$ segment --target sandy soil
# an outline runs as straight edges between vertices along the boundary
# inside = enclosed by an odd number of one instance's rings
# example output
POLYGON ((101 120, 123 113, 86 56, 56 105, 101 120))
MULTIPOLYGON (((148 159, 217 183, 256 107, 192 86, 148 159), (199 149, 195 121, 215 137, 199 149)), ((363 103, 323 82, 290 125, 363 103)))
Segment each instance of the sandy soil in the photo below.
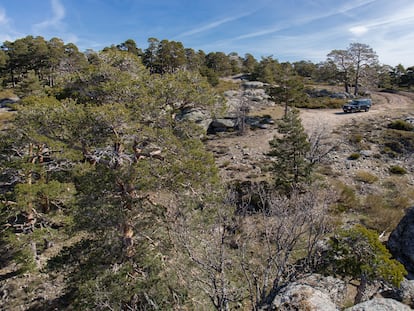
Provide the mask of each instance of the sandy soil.
POLYGON ((389 118, 393 116, 397 116, 403 113, 410 112, 414 112, 414 101, 408 97, 402 95, 376 92, 372 95, 373 105, 369 112, 349 113, 345 113, 340 109, 302 109, 301 112, 302 123, 306 130, 309 132, 319 127, 323 127, 330 132, 334 130, 340 126, 353 121, 357 122, 363 120, 376 119, 379 117, 389 118))
MULTIPOLYGON (((357 127, 360 122, 365 121, 375 123, 409 114, 414 115, 414 100, 407 96, 395 94, 377 92, 372 94, 373 105, 369 112, 345 113, 340 109, 300 109, 300 113, 303 125, 308 134, 323 131, 333 140, 340 138, 341 128, 348 124, 352 124, 357 127)), ((261 162, 266 161, 266 154, 269 150, 269 142, 277 132, 276 127, 272 127, 266 130, 251 130, 246 135, 240 136, 233 134, 224 134, 223 136, 213 137, 207 143, 208 149, 215 153, 218 166, 220 167, 223 178, 229 180, 237 178, 243 179, 249 176, 257 176, 261 174, 258 168, 261 162)), ((274 107, 274 109, 280 109, 280 107, 274 107)))

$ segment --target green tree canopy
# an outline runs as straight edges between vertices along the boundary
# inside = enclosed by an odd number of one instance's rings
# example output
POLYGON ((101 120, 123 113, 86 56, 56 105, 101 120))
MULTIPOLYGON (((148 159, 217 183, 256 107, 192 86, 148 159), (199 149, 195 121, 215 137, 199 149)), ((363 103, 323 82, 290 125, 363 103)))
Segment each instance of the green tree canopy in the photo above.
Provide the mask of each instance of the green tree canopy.
POLYGON ((271 148, 269 154, 273 159, 273 164, 272 171, 274 178, 276 187, 285 192, 289 192, 301 183, 309 181, 312 167, 305 157, 310 148, 307 135, 305 132, 300 119, 298 110, 293 109, 287 113, 288 114, 277 123, 278 133, 269 143, 271 148))
POLYGON ((333 50, 328 55, 328 61, 332 62, 337 68, 339 76, 345 87, 345 92, 349 92, 349 85, 353 83, 354 89, 354 95, 357 95, 359 91, 359 85, 361 82, 361 77, 369 73, 370 69, 374 68, 378 63, 378 57, 372 48, 366 44, 358 43, 351 43, 349 47, 345 50, 333 50))
POLYGON ((65 227, 73 235, 88 232, 81 241, 70 246, 49 262, 49 269, 64 269, 67 274, 67 291, 74 295, 73 305, 81 309, 101 309, 105 305, 120 309, 138 305, 146 309, 164 309, 183 301, 185 293, 174 276, 174 268, 164 259, 171 255, 167 218, 168 204, 161 204, 152 198, 154 193, 161 193, 172 198, 176 196, 192 196, 197 202, 217 184, 217 170, 212 154, 206 151, 198 135, 183 132, 184 125, 174 119, 175 109, 185 105, 213 106, 217 99, 204 78, 194 73, 183 72, 151 76, 134 54, 111 49, 99 54, 100 61, 68 83, 60 100, 53 97, 29 96, 19 105, 16 120, 7 132, 1 132, 1 151, 0 166, 6 173, 1 176, 11 191, 2 194, 2 223, 10 224, 1 239, 4 246, 22 250, 20 257, 27 265, 38 262, 38 254, 43 252, 43 238, 55 237, 50 233, 65 227), (18 225, 25 230, 21 238, 16 239, 18 225))
POLYGON ((379 241, 377 232, 368 229, 361 225, 357 225, 349 229, 341 230, 331 238, 330 243, 331 248, 328 256, 324 259, 325 265, 323 269, 328 269, 324 272, 330 272, 335 275, 350 276, 360 281, 359 289, 355 301, 357 304, 363 296, 367 283, 377 280, 383 281, 394 286, 398 287, 407 272, 402 264, 395 260, 384 245, 379 241))

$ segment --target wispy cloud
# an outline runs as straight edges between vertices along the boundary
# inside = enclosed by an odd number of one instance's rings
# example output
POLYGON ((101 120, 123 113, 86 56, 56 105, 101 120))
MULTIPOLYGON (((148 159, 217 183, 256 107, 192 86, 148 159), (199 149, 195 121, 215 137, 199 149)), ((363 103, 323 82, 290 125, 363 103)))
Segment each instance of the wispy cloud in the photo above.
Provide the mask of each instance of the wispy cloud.
POLYGON ((2 8, 0 8, 0 25, 7 25, 9 22, 9 20, 6 14, 6 11, 2 8))
POLYGON ((370 30, 365 26, 354 26, 356 27, 351 27, 349 30, 351 33, 357 36, 360 36, 368 32, 370 30))
MULTIPOLYGON (((231 40, 240 40, 263 36, 275 33, 292 27, 296 27, 305 25, 321 19, 328 18, 340 14, 345 14, 349 12, 357 9, 361 7, 372 3, 377 0, 357 0, 346 3, 342 6, 329 10, 323 13, 317 14, 309 14, 309 12, 305 12, 305 14, 301 16, 291 17, 291 20, 289 22, 279 23, 274 25, 270 27, 232 38, 231 40)), ((290 12, 288 14, 293 16, 296 13, 290 12)), ((318 5, 313 1, 311 2, 314 6, 318 5)))
MULTIPOLYGON (((410 6, 404 6, 404 8, 395 11, 391 14, 387 14, 383 13, 382 16, 374 18, 375 19, 365 20, 364 22, 349 28, 349 32, 356 34, 364 34, 369 31, 375 30, 376 32, 378 29, 391 30, 397 27, 404 27, 411 24, 414 24, 414 3, 410 6)), ((409 30, 413 28, 407 27, 406 31, 409 32, 409 30)))
POLYGON ((253 11, 242 14, 228 17, 227 17, 210 23, 193 29, 180 34, 175 37, 179 38, 186 37, 204 32, 218 27, 224 24, 243 18, 250 15, 254 13, 254 11, 253 11))
POLYGON ((12 19, 8 17, 8 16, 5 9, 0 7, 0 42, 8 41, 12 41, 19 37, 23 36, 15 30, 14 30, 12 25, 13 23, 12 19))
POLYGON ((406 5, 397 7, 391 12, 382 10, 376 13, 374 18, 368 19, 359 24, 349 25, 348 29, 351 34, 356 36, 357 40, 361 40, 371 45, 378 55, 381 62, 391 65, 396 65, 402 63, 408 66, 412 65, 414 61, 411 51, 414 38, 414 2, 406 5), (354 32, 358 28, 367 30, 363 32, 354 32))
POLYGON ((65 15, 65 9, 63 5, 61 4, 59 0, 51 0, 51 3, 52 17, 43 21, 40 23, 33 25, 33 28, 35 32, 40 32, 46 29, 51 28, 60 28, 61 26, 62 20, 64 19, 65 15))
POLYGON ((50 0, 51 10, 52 14, 50 18, 46 19, 43 21, 32 26, 32 30, 36 35, 40 35, 48 37, 53 36, 58 37, 62 39, 66 42, 76 43, 80 41, 78 35, 71 33, 66 31, 67 25, 63 22, 66 16, 66 12, 65 8, 62 3, 58 0, 50 0))
POLYGON ((344 4, 343 6, 339 7, 339 9, 336 13, 336 14, 340 13, 343 14, 349 14, 358 9, 365 6, 369 5, 373 3, 378 2, 378 0, 353 0, 355 1, 350 1, 344 4))

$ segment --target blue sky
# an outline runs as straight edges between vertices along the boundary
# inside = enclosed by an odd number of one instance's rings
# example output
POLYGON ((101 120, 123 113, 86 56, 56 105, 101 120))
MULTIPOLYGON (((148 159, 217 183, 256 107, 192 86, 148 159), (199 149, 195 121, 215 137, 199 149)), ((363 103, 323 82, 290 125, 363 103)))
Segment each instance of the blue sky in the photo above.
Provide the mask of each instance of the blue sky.
POLYGON ((394 66, 400 63, 407 67, 414 65, 414 0, 230 0, 40 0, 0 0, 0 42, 10 41, 30 35, 43 37, 48 40, 53 37, 59 37, 67 43, 75 43, 81 50, 92 49, 97 51, 112 44, 118 44, 132 38, 143 50, 148 46, 147 39, 151 37, 179 41, 187 48, 200 49, 206 52, 221 51, 226 53, 237 52, 241 57, 246 53, 252 53, 259 61, 262 56, 272 56, 280 61, 288 61, 309 60, 315 62, 324 61, 328 53, 335 49, 345 49, 353 42, 366 43, 376 51, 381 63, 394 66))

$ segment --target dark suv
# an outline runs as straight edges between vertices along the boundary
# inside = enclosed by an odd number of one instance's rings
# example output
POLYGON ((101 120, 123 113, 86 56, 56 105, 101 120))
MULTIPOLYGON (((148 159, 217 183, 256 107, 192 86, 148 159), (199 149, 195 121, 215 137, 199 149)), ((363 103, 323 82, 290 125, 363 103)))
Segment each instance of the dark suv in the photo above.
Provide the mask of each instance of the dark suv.
POLYGON ((352 112, 365 111, 365 112, 369 111, 370 107, 371 107, 372 103, 371 99, 355 99, 345 104, 342 108, 345 113, 352 112))

